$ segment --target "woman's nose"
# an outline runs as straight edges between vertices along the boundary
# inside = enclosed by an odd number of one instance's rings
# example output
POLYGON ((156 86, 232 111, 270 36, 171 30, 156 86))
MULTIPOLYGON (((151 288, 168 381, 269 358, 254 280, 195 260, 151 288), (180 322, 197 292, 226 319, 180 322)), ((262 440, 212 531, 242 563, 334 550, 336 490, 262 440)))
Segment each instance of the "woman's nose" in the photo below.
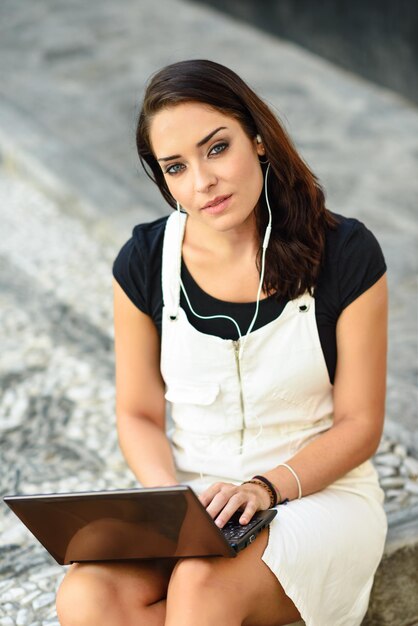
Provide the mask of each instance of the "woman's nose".
POLYGON ((217 178, 215 174, 211 169, 211 168, 200 165, 195 167, 194 174, 195 190, 198 192, 203 193, 207 191, 210 187, 216 184, 217 178))

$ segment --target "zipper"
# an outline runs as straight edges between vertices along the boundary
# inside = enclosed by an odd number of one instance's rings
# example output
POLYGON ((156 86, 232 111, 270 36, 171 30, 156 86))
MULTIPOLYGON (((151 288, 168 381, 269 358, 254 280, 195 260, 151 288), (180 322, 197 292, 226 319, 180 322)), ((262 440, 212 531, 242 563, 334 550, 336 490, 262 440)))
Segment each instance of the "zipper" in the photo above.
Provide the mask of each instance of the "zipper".
POLYGON ((240 345, 240 339, 232 341, 234 351, 235 358, 239 387, 239 391, 240 405, 242 421, 242 427, 241 431, 240 442, 239 453, 242 454, 243 440, 244 436, 245 414, 244 401, 242 384, 241 369, 240 361, 239 357, 240 345))

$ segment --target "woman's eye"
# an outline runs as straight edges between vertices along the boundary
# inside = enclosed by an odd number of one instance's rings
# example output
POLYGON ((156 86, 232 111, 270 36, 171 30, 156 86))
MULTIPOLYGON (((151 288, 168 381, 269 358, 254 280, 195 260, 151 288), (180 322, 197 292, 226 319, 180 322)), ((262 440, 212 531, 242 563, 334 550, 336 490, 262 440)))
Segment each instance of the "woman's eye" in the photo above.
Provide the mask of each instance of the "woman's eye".
POLYGON ((184 166, 182 164, 176 163, 178 164, 174 164, 168 167, 165 171, 166 174, 173 175, 178 174, 184 166))
MULTIPOLYGON (((164 171, 164 173, 172 176, 178 174, 185 168, 184 164, 178 163, 168 166, 164 171)), ((217 144, 211 148, 209 152, 209 156, 212 155, 216 155, 222 153, 230 145, 226 142, 222 142, 217 144)))
POLYGON ((228 143, 224 142, 217 144, 210 150, 209 154, 218 154, 222 152, 228 147, 228 143))

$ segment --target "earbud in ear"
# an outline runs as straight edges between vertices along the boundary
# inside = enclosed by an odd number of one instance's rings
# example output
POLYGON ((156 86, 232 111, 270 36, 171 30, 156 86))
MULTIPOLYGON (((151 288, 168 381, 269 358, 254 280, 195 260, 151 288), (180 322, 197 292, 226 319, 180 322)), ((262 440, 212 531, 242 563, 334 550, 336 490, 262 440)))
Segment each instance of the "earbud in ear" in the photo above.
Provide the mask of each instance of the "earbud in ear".
POLYGON ((256 135, 256 140, 258 144, 261 144, 262 142, 261 135, 259 134, 256 135))

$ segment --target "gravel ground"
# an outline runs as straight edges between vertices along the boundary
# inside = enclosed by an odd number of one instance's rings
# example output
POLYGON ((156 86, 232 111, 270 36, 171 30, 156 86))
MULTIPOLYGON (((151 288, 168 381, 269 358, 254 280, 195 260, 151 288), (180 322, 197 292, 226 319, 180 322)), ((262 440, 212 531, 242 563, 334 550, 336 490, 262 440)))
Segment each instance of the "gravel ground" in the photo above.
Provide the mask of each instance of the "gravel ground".
MULTIPOLYGON (((0 172, 0 200, 3 236, 0 251, 0 331, 1 335, 0 374, 1 397, 0 402, 0 494, 20 492, 27 493, 130 487, 137 484, 118 451, 114 420, 113 346, 112 337, 110 271, 113 252, 97 244, 76 220, 63 216, 50 200, 24 182, 0 172)), ((3 504, 0 508, 0 625, 57 624, 54 605, 55 591, 65 569, 56 564, 10 511, 3 504)))

